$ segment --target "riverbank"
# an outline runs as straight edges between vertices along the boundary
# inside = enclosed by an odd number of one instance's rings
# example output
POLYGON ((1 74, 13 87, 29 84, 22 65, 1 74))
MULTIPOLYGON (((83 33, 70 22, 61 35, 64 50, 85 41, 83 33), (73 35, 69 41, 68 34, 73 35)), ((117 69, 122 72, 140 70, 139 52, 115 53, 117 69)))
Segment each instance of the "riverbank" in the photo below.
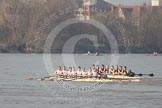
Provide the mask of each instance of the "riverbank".
MULTIPOLYGON (((148 49, 138 48, 134 47, 129 49, 127 49, 123 47, 122 47, 120 48, 119 49, 119 53, 122 54, 127 54, 131 53, 136 54, 153 54, 153 52, 158 52, 160 55, 162 52, 162 50, 161 50, 157 48, 155 49, 156 48, 148 49)), ((36 53, 40 54, 38 53, 43 53, 43 51, 37 51, 36 49, 31 51, 28 51, 24 48, 14 47, 10 47, 8 48, 0 48, 0 53, 28 53, 26 54, 31 53, 36 53)), ((82 48, 78 50, 76 50, 72 53, 78 54, 84 54, 88 52, 89 51, 92 53, 100 52, 101 53, 111 54, 111 50, 106 48, 95 49, 93 48, 82 48)), ((49 53, 57 54, 64 53, 70 53, 72 52, 62 52, 62 50, 60 49, 56 49, 58 50, 53 50, 50 52, 49 53)))

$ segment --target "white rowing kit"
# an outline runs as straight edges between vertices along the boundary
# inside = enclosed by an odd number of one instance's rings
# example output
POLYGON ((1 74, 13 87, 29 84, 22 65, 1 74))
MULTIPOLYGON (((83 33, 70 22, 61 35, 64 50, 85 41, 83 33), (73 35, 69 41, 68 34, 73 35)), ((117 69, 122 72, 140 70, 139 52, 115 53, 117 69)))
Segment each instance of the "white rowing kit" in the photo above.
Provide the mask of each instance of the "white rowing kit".
POLYGON ((98 75, 97 72, 96 68, 95 70, 94 68, 92 71, 94 77, 98 75))

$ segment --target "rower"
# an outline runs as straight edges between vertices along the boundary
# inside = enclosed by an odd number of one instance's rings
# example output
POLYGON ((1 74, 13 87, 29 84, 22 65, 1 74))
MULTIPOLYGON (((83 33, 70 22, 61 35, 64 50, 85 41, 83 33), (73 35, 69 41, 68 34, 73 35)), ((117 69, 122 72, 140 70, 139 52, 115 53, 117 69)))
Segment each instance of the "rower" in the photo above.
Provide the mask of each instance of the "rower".
POLYGON ((98 64, 96 67, 96 69, 98 72, 99 73, 100 68, 98 64))
POLYGON ((85 78, 89 77, 88 76, 88 74, 85 70, 85 68, 82 68, 82 76, 85 78))
POLYGON ((119 75, 123 75, 123 70, 121 65, 118 70, 118 73, 119 75))
POLYGON ((123 75, 126 75, 124 76, 128 75, 128 70, 126 66, 124 66, 123 73, 123 75))
POLYGON ((72 77, 73 76, 72 71, 72 67, 69 67, 68 73, 68 77, 72 77))
POLYGON ((63 66, 62 73, 63 73, 63 77, 66 77, 66 79, 68 75, 68 71, 67 71, 65 66, 63 66))
POLYGON ((58 75, 61 79, 64 75, 63 72, 63 67, 62 67, 58 74, 58 75))
POLYGON ((93 73, 92 77, 94 78, 97 78, 98 76, 97 69, 95 68, 92 69, 92 75, 93 73))
POLYGON ((127 75, 130 77, 134 77, 135 76, 135 72, 134 74, 131 70, 129 70, 127 75))
POLYGON ((104 75, 105 73, 105 66, 103 64, 102 67, 100 69, 99 73, 100 75, 104 75))
POLYGON ((97 75, 98 78, 101 78, 100 72, 100 68, 98 64, 96 67, 97 75))
POLYGON ((107 66, 102 66, 101 71, 102 73, 101 74, 100 78, 107 79, 107 77, 108 79, 107 74, 109 74, 109 65, 105 65, 107 66), (103 68, 103 69, 102 70, 102 68, 103 68), (102 71, 103 71, 104 72, 102 72, 102 71))
POLYGON ((88 71, 88 77, 91 78, 92 78, 93 74, 92 72, 92 68, 90 67, 88 71))
POLYGON ((113 65, 110 69, 110 74, 114 75, 115 73, 114 74, 115 70, 114 66, 113 65))
POLYGON ((118 65, 117 65, 114 72, 114 75, 119 75, 118 70, 118 65))
POLYGON ((105 69, 106 74, 110 74, 110 72, 109 65, 107 65, 106 64, 105 69))
POLYGON ((82 78, 82 74, 81 67, 79 65, 77 72, 77 76, 78 78, 82 78))
POLYGON ((58 77, 60 73, 61 75, 61 70, 62 72, 61 67, 62 66, 58 66, 58 69, 53 73, 58 77))
POLYGON ((75 67, 72 67, 72 78, 77 77, 77 74, 75 70, 75 67))
POLYGON ((93 64, 92 67, 92 69, 95 69, 95 64, 93 64))

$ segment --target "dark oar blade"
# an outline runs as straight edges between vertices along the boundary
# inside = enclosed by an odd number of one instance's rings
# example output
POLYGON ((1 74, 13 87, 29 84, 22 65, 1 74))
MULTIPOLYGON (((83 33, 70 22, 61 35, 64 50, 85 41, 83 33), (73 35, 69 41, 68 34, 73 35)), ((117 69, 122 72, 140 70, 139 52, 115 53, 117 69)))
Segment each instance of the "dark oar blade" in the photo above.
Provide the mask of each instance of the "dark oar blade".
POLYGON ((144 75, 140 73, 139 76, 143 76, 144 75))
POLYGON ((149 74, 145 74, 139 73, 141 74, 136 74, 134 75, 141 76, 148 76, 153 77, 155 75, 153 73, 149 74))
POLYGON ((152 77, 154 76, 154 75, 153 73, 148 76, 152 77))

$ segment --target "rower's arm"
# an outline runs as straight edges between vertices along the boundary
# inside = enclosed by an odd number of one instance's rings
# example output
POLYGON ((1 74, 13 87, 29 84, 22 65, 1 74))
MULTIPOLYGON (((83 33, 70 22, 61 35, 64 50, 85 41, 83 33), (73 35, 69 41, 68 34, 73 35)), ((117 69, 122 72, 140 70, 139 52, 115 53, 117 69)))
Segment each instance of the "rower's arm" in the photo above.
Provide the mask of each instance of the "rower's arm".
POLYGON ((118 70, 118 72, 121 76, 123 73, 123 69, 122 71, 118 70))
POLYGON ((113 70, 115 69, 111 70, 111 72, 114 76, 115 74, 115 70, 113 70))

